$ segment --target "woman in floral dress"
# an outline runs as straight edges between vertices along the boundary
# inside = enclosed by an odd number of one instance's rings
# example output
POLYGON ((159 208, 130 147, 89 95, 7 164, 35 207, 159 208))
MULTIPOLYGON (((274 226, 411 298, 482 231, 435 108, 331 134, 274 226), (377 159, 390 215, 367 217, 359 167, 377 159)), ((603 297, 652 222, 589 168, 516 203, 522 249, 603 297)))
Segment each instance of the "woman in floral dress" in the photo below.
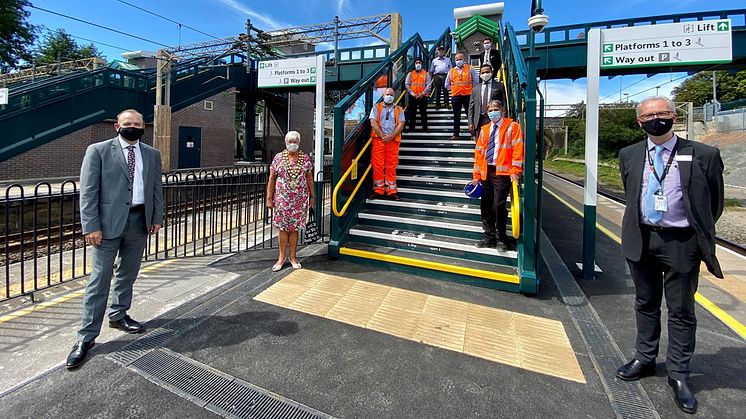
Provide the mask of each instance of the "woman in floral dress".
POLYGON ((272 268, 273 272, 279 271, 288 260, 295 270, 302 267, 297 258, 297 246, 299 238, 299 231, 306 226, 310 201, 314 201, 313 175, 313 167, 309 156, 299 150, 300 134, 296 131, 289 131, 285 137, 286 149, 276 155, 271 165, 267 193, 267 208, 274 208, 273 224, 279 231, 279 258, 272 268), (286 247, 289 247, 289 251, 286 258, 286 247))

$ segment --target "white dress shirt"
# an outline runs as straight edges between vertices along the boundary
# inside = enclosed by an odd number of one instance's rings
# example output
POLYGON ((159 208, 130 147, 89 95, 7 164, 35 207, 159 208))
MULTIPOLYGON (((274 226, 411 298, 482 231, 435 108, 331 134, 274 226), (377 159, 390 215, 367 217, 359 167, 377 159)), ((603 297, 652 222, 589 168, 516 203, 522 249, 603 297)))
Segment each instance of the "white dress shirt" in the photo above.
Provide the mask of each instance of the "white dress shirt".
POLYGON ((143 171, 143 160, 141 155, 140 144, 139 140, 136 144, 130 144, 119 136, 119 141, 124 155, 125 163, 127 162, 129 151, 128 147, 132 145, 136 148, 134 149, 135 159, 135 165, 133 185, 131 206, 134 206, 144 204, 144 187, 142 171, 143 171))

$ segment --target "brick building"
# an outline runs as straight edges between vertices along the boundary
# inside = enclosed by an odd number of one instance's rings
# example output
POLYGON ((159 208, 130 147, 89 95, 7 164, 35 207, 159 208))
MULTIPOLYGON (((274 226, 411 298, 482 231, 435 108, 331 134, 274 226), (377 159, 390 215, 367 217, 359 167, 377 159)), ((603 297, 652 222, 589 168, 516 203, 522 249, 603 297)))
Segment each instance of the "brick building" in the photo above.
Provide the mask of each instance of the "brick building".
MULTIPOLYGON (((180 151, 188 150, 192 155, 192 163, 198 163, 194 167, 207 167, 232 165, 234 161, 236 139, 235 120, 235 94, 227 90, 172 114, 171 168, 164 168, 164 171, 177 169, 180 163, 185 163, 180 151), (189 148, 187 142, 192 142, 189 148)), ((0 179, 5 180, 36 179, 63 177, 77 177, 86 149, 88 145, 114 137, 116 133, 113 126, 115 120, 106 120, 64 136, 13 158, 0 162, 0 179)), ((152 145, 152 124, 147 123, 143 142, 152 145)))

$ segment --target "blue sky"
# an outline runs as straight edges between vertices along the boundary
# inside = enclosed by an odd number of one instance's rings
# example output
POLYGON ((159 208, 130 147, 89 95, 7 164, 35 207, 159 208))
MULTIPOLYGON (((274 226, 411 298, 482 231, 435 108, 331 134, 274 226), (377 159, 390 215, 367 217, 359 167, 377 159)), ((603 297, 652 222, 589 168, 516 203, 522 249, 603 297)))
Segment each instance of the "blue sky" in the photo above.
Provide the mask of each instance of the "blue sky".
MULTIPOLYGON (((233 36, 243 31, 246 18, 250 18, 255 26, 268 30, 333 21, 335 14, 343 19, 395 12, 402 14, 404 39, 418 31, 424 39, 434 39, 447 27, 453 28, 453 8, 489 3, 477 0, 457 1, 433 0, 421 1, 399 0, 272 0, 268 1, 232 0, 124 0, 130 3, 219 38, 233 36)), ((182 27, 180 32, 176 24, 146 13, 116 0, 32 0, 33 5, 109 27, 170 46, 212 40, 209 36, 182 27)), ((737 1, 711 0, 613 0, 609 1, 589 0, 544 0, 543 5, 552 26, 656 15, 731 9, 736 7, 737 1)), ((63 28, 82 43, 94 42, 109 60, 119 59, 123 50, 157 50, 160 46, 61 17, 39 10, 31 9, 30 22, 51 29, 63 28)), ((621 79, 621 91, 636 100, 655 93, 658 85, 660 94, 666 95, 682 81, 682 73, 666 73, 647 78, 643 76, 627 76, 621 79)), ((585 99, 585 81, 575 81, 550 81, 546 88, 548 103, 575 103, 585 99)), ((510 22, 516 30, 526 29, 531 0, 505 1, 505 20, 510 22)), ((619 77, 609 80, 601 79, 601 95, 605 103, 619 100, 620 82, 619 77)), ((357 41, 363 44, 374 43, 375 39, 357 41)))

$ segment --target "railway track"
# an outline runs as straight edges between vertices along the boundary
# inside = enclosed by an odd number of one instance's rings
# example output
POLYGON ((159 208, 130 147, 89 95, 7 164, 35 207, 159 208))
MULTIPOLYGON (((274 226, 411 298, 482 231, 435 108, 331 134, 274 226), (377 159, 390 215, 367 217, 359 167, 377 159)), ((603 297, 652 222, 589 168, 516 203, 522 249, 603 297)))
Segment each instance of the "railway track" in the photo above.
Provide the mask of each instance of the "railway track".
MULTIPOLYGON (((746 256, 746 246, 734 242, 720 237, 716 237, 716 243, 724 247, 741 255, 746 256)), ((626 205, 626 201, 618 195, 598 189, 598 194, 613 201, 626 205)), ((584 185, 577 181, 568 178, 559 174, 545 170, 545 172, 582 188, 584 185)))

